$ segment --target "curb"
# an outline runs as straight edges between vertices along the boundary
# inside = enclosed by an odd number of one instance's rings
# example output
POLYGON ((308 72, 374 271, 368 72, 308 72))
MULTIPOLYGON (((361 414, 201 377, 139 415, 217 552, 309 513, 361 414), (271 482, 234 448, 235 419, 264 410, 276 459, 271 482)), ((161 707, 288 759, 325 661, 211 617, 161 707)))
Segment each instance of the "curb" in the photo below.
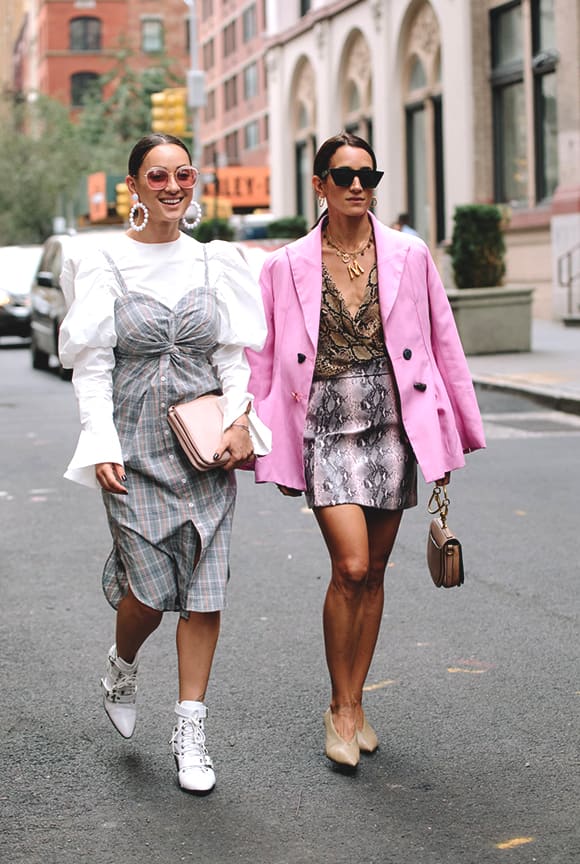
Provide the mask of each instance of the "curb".
POLYGON ((472 380, 476 390, 488 390, 514 394, 523 396, 555 410, 580 416, 580 398, 559 392, 551 392, 529 385, 515 384, 481 376, 472 376, 472 380))

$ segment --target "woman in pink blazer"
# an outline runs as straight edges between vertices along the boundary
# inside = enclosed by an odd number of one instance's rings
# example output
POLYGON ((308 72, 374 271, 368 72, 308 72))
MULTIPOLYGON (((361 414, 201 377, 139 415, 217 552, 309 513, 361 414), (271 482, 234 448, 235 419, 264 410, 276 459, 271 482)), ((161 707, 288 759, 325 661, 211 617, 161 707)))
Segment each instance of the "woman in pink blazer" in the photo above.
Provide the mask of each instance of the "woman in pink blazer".
POLYGON ((265 263, 260 280, 269 332, 262 352, 247 351, 252 371, 249 387, 259 416, 273 431, 272 451, 255 463, 256 482, 275 482, 285 495, 305 494, 323 534, 331 560, 331 578, 325 600, 323 618, 326 654, 332 689, 330 705, 324 716, 327 756, 335 762, 356 767, 361 751, 374 752, 379 739, 362 711, 362 692, 378 637, 384 601, 383 578, 404 509, 417 504, 416 465, 420 467, 426 481, 448 482, 451 471, 464 466, 464 454, 485 446, 482 424, 473 386, 447 297, 426 245, 419 238, 387 228, 368 211, 381 176, 372 148, 363 140, 345 132, 326 141, 315 156, 313 186, 325 211, 310 234, 276 251, 265 263))

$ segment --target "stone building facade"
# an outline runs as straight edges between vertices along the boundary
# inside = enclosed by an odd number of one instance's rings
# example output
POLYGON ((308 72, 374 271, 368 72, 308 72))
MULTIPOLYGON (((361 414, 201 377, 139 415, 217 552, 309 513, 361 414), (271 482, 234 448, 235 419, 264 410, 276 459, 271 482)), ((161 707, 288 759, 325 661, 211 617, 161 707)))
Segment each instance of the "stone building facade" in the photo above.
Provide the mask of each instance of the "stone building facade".
MULTIPOLYGON (((495 202, 504 206, 509 219, 507 234, 507 281, 535 286, 534 313, 540 317, 565 316, 569 301, 567 288, 558 284, 557 272, 569 252, 572 273, 580 271, 580 75, 580 12, 577 0, 334 0, 315 0, 290 5, 267 0, 268 42, 266 57, 268 79, 272 209, 279 215, 300 211, 313 223, 317 215, 317 203, 310 186, 312 159, 318 145, 345 127, 371 140, 385 177, 378 191, 377 215, 391 223, 400 211, 408 211, 418 231, 435 251, 444 274, 449 270, 443 248, 451 235, 455 205, 474 202, 495 202)), ((572 312, 580 315, 580 282, 572 284, 572 312)))

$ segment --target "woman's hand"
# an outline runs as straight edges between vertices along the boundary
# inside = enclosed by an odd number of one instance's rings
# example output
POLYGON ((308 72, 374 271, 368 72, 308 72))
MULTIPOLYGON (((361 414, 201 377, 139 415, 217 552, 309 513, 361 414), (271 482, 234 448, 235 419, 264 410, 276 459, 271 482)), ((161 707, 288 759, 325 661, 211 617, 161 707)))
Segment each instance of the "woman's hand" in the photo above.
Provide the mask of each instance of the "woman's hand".
POLYGON ((103 490, 111 493, 128 495, 128 489, 121 484, 127 479, 122 465, 115 463, 98 463, 95 467, 95 472, 97 481, 103 490))
POLYGON ((284 496, 293 497, 299 497, 303 494, 301 490, 299 490, 279 484, 276 484, 278 489, 284 496))
POLYGON ((230 457, 226 463, 222 466, 225 470, 231 470, 253 462, 255 458, 252 439, 248 427, 248 419, 246 413, 239 418, 225 431, 214 459, 218 460, 226 450, 229 451, 230 457))

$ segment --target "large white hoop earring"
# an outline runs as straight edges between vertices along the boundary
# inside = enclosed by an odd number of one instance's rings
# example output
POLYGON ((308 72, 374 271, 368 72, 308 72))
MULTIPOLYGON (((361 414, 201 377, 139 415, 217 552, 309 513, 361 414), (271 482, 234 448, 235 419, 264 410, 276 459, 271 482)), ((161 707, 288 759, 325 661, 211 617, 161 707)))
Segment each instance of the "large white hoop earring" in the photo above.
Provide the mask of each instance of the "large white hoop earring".
POLYGON ((147 207, 143 203, 138 200, 136 195, 133 195, 134 203, 129 212, 129 222, 131 229, 137 232, 143 231, 147 225, 149 217, 149 212, 147 207), (140 224, 136 224, 135 219, 136 215, 141 210, 144 218, 140 224))
POLYGON ((188 208, 187 213, 194 211, 195 215, 194 219, 191 221, 188 220, 185 215, 182 218, 181 222, 184 228, 188 230, 194 230, 198 226, 201 221, 202 217, 202 209, 200 205, 197 201, 193 200, 192 201, 188 208))
POLYGON ((371 209, 375 209, 378 203, 377 197, 375 196, 374 195, 371 199, 370 205, 371 209))
POLYGON ((324 207, 326 202, 326 198, 322 195, 318 197, 318 204, 320 208, 323 208, 324 207))

